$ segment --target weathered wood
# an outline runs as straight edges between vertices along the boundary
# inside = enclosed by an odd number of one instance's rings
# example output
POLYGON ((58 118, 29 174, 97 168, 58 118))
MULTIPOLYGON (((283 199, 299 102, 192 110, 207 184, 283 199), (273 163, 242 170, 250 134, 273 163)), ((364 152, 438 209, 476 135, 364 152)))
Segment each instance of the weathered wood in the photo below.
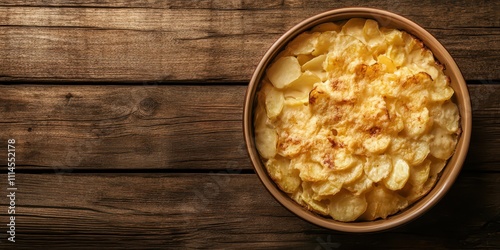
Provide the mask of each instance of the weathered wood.
MULTIPOLYGON (((447 196, 430 211, 410 224, 385 233, 359 235, 345 234, 320 228, 300 219, 279 205, 264 188, 255 174, 227 174, 78 174, 66 175, 44 174, 21 174, 17 176, 16 209, 16 243, 11 246, 22 247, 56 247, 97 249, 110 248, 155 248, 184 249, 188 248, 233 249, 282 248, 305 249, 364 248, 370 247, 395 249, 466 248, 498 248, 500 244, 499 190, 500 174, 461 174, 447 196)), ((4 229, 7 222, 6 213, 1 213, 0 219, 4 229)), ((0 201, 0 207, 5 208, 7 200, 4 196, 0 201)), ((6 240, 2 238, 2 246, 10 246, 6 240)))
POLYGON ((114 86, 22 86, 15 85, 0 87, 3 94, 0 98, 0 110, 2 131, 0 138, 5 141, 7 137, 17 139, 17 164, 40 166, 58 171, 86 166, 88 168, 170 168, 223 169, 231 165, 248 161, 245 153, 242 132, 242 110, 245 87, 214 86, 210 87, 194 86, 138 86, 134 87, 114 86))
MULTIPOLYGON (((247 87, 239 85, 227 86, 212 86, 208 87, 187 85, 178 86, 49 86, 4 85, 0 87, 0 132, 0 142, 5 142, 9 137, 17 140, 17 164, 27 169, 41 169, 65 172, 77 169, 160 169, 191 170, 195 169, 214 170, 236 168, 251 169, 243 140, 242 121, 243 98, 247 87)), ((468 85, 472 96, 473 120, 473 134, 466 169, 477 170, 499 171, 500 159, 498 152, 500 145, 500 93, 500 85, 474 85, 468 85)), ((4 164, 6 159, 0 158, 0 164, 4 164)))
MULTIPOLYGON (((295 24, 308 17, 330 9, 344 7, 345 3, 326 1, 117 1, 40 1, 1 1, 0 7, 0 80, 121 81, 194 81, 198 80, 224 82, 247 81, 262 55, 278 37, 295 24)), ((356 1, 349 1, 348 6, 370 6, 389 10, 404 15, 425 27, 440 40, 455 58, 466 79, 500 79, 500 65, 494 62, 500 61, 500 22, 498 18, 499 1, 482 1, 471 4, 466 1, 425 1, 417 4, 410 0, 386 3, 379 1, 356 1)))
POLYGON ((494 85, 486 84, 484 85, 469 85, 469 90, 471 98, 472 114, 473 115, 471 141, 466 162, 466 169, 476 170, 485 169, 492 171, 500 171, 500 163, 497 158, 500 146, 500 97, 500 85, 494 85), (482 167, 481 164, 489 167, 486 168, 482 167))
MULTIPOLYGON (((192 248, 245 249, 275 248, 316 249, 354 248, 415 249, 448 248, 500 249, 500 201, 499 197, 500 167, 500 86, 491 80, 500 79, 500 25, 498 1, 385 1, 274 0, 270 1, 212 0, 193 1, 83 0, 0 0, 0 83, 0 107, 0 148, 10 138, 16 138, 16 243, 8 244, 6 230, 8 201, 5 181, 1 186, 0 212, 0 249, 121 249, 125 248, 182 249, 192 248), (427 29, 446 46, 461 68, 465 78, 486 84, 470 84, 474 120, 471 146, 464 169, 448 195, 433 209, 412 223, 386 233, 360 235, 344 234, 320 228, 301 220, 279 205, 265 190, 252 169, 244 147, 241 124, 244 92, 251 73, 265 51, 282 33, 303 19, 326 10, 345 6, 368 6, 386 9, 410 18, 427 29), (25 80, 37 85, 15 84, 25 80)), ((5 154, 0 160, 0 166, 6 166, 5 154)))

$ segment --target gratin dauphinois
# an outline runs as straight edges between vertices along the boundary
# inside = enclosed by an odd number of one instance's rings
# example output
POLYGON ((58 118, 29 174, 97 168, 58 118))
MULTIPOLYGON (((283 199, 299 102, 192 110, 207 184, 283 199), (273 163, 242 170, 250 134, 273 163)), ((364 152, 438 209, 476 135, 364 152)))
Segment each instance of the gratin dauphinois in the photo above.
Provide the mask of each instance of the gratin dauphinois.
POLYGON ((295 201, 313 211, 340 221, 370 220, 384 218, 403 209, 425 195, 434 185, 447 160, 453 153, 460 133, 458 108, 450 99, 454 93, 441 65, 435 61, 432 53, 418 40, 404 31, 379 27, 377 21, 355 18, 341 24, 325 23, 299 35, 277 56, 267 69, 258 94, 254 124, 256 145, 268 172, 277 185, 295 201))

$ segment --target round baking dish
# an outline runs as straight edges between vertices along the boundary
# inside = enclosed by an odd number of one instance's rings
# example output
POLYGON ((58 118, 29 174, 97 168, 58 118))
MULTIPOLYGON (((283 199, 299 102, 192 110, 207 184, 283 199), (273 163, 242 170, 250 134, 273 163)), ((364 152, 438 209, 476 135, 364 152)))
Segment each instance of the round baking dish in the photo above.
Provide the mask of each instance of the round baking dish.
POLYGON ((280 37, 265 54, 254 71, 245 96, 243 124, 246 147, 256 173, 266 188, 276 200, 293 213, 305 220, 322 227, 340 231, 358 233, 384 231, 404 224, 420 216, 436 204, 449 190, 460 172, 468 150, 470 140, 472 120, 470 99, 467 87, 462 75, 454 60, 444 47, 427 31, 415 23, 399 15, 383 10, 368 8, 342 8, 325 12, 309 18, 296 25, 280 37), (313 213, 295 202, 285 193, 280 190, 269 176, 258 154, 254 140, 253 123, 254 102, 258 86, 269 64, 273 59, 286 45, 290 41, 299 34, 319 24, 327 22, 334 22, 358 17, 377 20, 381 26, 403 30, 413 35, 423 42, 425 46, 431 50, 438 61, 445 66, 445 73, 451 80, 450 84, 455 92, 453 99, 459 108, 462 133, 459 138, 455 153, 449 160, 439 179, 433 189, 421 199, 402 211, 385 219, 366 222, 341 222, 313 213))

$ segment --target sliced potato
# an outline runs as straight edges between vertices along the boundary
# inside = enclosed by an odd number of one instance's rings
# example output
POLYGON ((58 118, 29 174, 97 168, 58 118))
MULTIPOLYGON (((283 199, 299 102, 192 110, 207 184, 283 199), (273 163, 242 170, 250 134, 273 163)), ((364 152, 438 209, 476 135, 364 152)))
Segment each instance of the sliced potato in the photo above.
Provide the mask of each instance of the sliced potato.
POLYGON ((327 180, 323 181, 320 181, 312 183, 311 187, 314 192, 314 194, 312 198, 316 200, 321 200, 325 198, 325 196, 335 195, 337 193, 341 190, 342 184, 337 183, 333 181, 327 180))
POLYGON ((434 186, 437 181, 437 176, 429 176, 429 177, 426 182, 420 185, 415 185, 415 186, 408 183, 406 185, 401 191, 401 195, 407 199, 409 203, 412 203, 416 201, 426 195, 434 186))
POLYGON ((417 165, 423 162, 430 152, 429 145, 426 141, 418 140, 412 140, 406 139, 402 137, 393 138, 390 148, 390 152, 394 155, 403 158, 408 164, 412 165, 417 165))
POLYGON ((328 23, 323 23, 318 25, 314 27, 313 27, 312 31, 315 32, 320 32, 333 31, 340 32, 341 30, 341 26, 332 22, 326 22, 328 23))
POLYGON ((402 89, 401 95, 404 97, 408 97, 407 101, 411 102, 404 105, 414 112, 418 111, 423 108, 427 101, 428 97, 428 90, 433 86, 433 81, 431 77, 428 73, 424 72, 419 72, 415 74, 409 68, 405 68, 410 72, 405 72, 411 74, 401 85, 402 89))
POLYGON ((259 128, 255 128, 255 141, 257 149, 259 153, 263 158, 268 159, 269 159, 275 156, 277 151, 277 145, 278 137, 277 133, 275 129, 264 125, 259 128))
POLYGON ((447 86, 443 88, 435 88, 434 91, 431 92, 431 99, 436 102, 444 101, 448 100, 453 96, 454 92, 454 91, 451 87, 447 86))
POLYGON ((436 176, 440 173, 441 173, 444 168, 446 165, 446 160, 439 159, 435 158, 432 157, 430 167, 430 171, 429 175, 432 176, 436 176))
POLYGON ((287 87, 284 91, 284 97, 287 99, 291 98, 301 103, 309 103, 309 93, 313 88, 314 84, 321 81, 319 77, 315 74, 314 74, 309 71, 307 71, 303 73, 302 72, 301 76, 287 86, 287 87))
POLYGON ((328 175, 326 171, 325 172, 322 166, 318 163, 306 160, 302 157, 298 157, 300 158, 295 158, 291 159, 291 167, 296 169, 300 171, 299 175, 302 180, 305 181, 313 182, 327 180, 328 176, 328 175))
MULTIPOLYGON (((265 108, 263 104, 265 99, 265 97, 261 98, 263 99, 259 98, 258 103, 259 105, 255 108, 254 119, 254 125, 255 129, 262 129, 263 126, 267 126, 267 121, 268 119, 265 108)), ((258 96, 261 97, 261 95, 258 96)))
POLYGON ((401 159, 397 159, 393 161, 393 166, 392 170, 388 176, 383 180, 384 186, 391 190, 397 190, 402 189, 408 180, 409 178, 410 171, 408 163, 405 160, 401 159))
POLYGON ((415 40, 413 36, 406 32, 401 33, 401 35, 404 44, 404 51, 409 54, 412 52, 414 52, 421 53, 422 45, 419 41, 415 40))
POLYGON ((268 118, 265 110, 264 105, 258 105, 255 111, 254 131, 255 133, 255 142, 257 150, 262 157, 266 159, 272 158, 277 154, 277 149, 278 135, 276 131, 272 126, 268 124, 268 118))
POLYGON ((437 76, 436 78, 432 78, 434 79, 433 86, 436 88, 442 88, 449 85, 450 81, 450 78, 443 73, 445 72, 440 71, 437 76))
POLYGON ((455 146, 457 142, 457 136, 454 134, 450 134, 445 130, 439 127, 435 127, 432 131, 433 138, 430 143, 430 154, 435 157, 439 159, 446 160, 451 157, 451 156, 455 150, 455 146))
POLYGON ((459 111, 457 105, 450 101, 447 101, 441 106, 436 105, 432 110, 431 114, 433 118, 435 123, 439 125, 441 128, 446 129, 450 133, 457 133, 459 126, 459 118, 460 120, 459 111))
POLYGON ((379 29, 378 23, 376 21, 369 19, 367 19, 363 27, 363 31, 364 39, 369 46, 374 47, 382 45, 385 41, 385 37, 384 36, 379 29))
MULTIPOLYGON (((336 47, 336 51, 340 52, 340 56, 346 60, 347 65, 351 64, 358 65, 360 61, 363 62, 367 62, 370 58, 373 59, 373 58, 367 47, 363 42, 363 40, 356 36, 348 35, 338 35, 335 41, 337 45, 336 47)), ((350 73, 354 72, 354 67, 352 70, 348 70, 347 72, 350 73)))
POLYGON ((284 157, 278 156, 275 158, 269 159, 266 163, 266 167, 270 176, 278 185, 284 192, 289 193, 294 193, 298 189, 301 184, 301 180, 299 176, 299 172, 297 170, 290 167, 290 160, 284 157))
POLYGON ((338 183, 342 186, 343 185, 349 184, 357 180, 364 174, 363 169, 363 165, 361 161, 356 161, 356 163, 352 165, 354 166, 352 167, 344 170, 336 171, 332 171, 328 179, 331 181, 338 183))
MULTIPOLYGON (((287 168, 289 167, 290 162, 288 159, 286 161, 279 158, 278 159, 274 158, 270 158, 265 164, 265 166, 271 179, 276 182, 281 181, 283 177, 283 173, 285 166, 283 165, 288 165, 287 168)), ((283 159, 287 159, 286 158, 283 157, 283 159)))
POLYGON ((339 149, 334 156, 334 170, 342 170, 347 169, 353 166, 357 163, 357 160, 355 156, 344 149, 339 149))
POLYGON ((408 205, 408 201, 403 197, 396 193, 389 190, 382 186, 374 188, 366 194, 366 200, 368 205, 366 209, 365 213, 360 216, 360 219, 370 221, 379 218, 385 219, 388 216, 393 214, 404 208, 408 205))
POLYGON ((318 37, 318 41, 316 45, 315 49, 312 53, 312 55, 317 56, 325 54, 329 52, 330 48, 334 42, 336 37, 338 33, 335 31, 324 31, 326 32, 322 32, 320 36, 318 37))
POLYGON ((313 73, 318 76, 321 81, 325 81, 327 78, 327 74, 324 68, 324 63, 326 59, 326 55, 320 55, 310 60, 304 64, 302 66, 302 71, 307 72, 305 71, 309 71, 313 73))
POLYGON ((302 55, 297 55, 297 59, 300 65, 303 65, 312 59, 315 58, 313 55, 309 54, 300 54, 302 55))
POLYGON ((378 182, 385 178, 391 173, 392 167, 392 163, 391 159, 388 155, 382 154, 384 155, 378 155, 367 158, 367 160, 365 164, 364 165, 364 172, 368 178, 372 180, 374 182, 378 182))
POLYGON ((413 166, 420 164, 424 161, 429 154, 430 152, 429 144, 427 142, 423 141, 414 141, 410 143, 410 149, 412 153, 408 155, 404 156, 404 158, 408 163, 409 164, 413 166))
POLYGON ((359 18, 350 18, 345 24, 342 28, 342 33, 346 35, 352 36, 362 41, 364 41, 364 35, 363 30, 366 20, 367 19, 359 18))
POLYGON ((396 70, 396 66, 395 66, 393 61, 388 57, 384 55, 379 55, 377 58, 377 62, 381 65, 383 65, 383 68, 385 72, 392 73, 396 70))
POLYGON ((307 54, 311 54, 314 50, 318 40, 320 33, 316 32, 311 33, 307 32, 300 34, 288 44, 287 49, 294 55, 307 54))
POLYGON ((335 195, 330 199, 329 210, 329 214, 336 220, 345 222, 354 221, 361 215, 365 212, 367 207, 367 203, 364 195, 354 195, 347 191, 343 190, 335 195))
POLYGON ((301 75, 302 71, 301 72, 301 67, 296 57, 292 56, 285 56, 287 57, 282 57, 275 61, 266 72, 269 79, 275 88, 281 89, 285 87, 290 83, 297 79, 301 75))
POLYGON ((414 186, 421 186, 426 182, 429 177, 431 162, 430 160, 426 160, 420 164, 419 165, 410 167, 410 170, 409 183, 414 186))
POLYGON ((288 195, 299 204, 302 206, 306 206, 305 202, 302 200, 302 196, 303 192, 302 185, 301 185, 296 192, 288 195))
POLYGON ((310 210, 314 211, 323 215, 328 215, 329 209, 328 210, 328 205, 329 201, 328 200, 324 200, 320 201, 313 199, 314 194, 311 187, 311 183, 306 181, 302 183, 302 187, 303 191, 301 197, 301 198, 310 210))
POLYGON ((386 39, 387 43, 397 47, 400 46, 402 46, 406 43, 404 43, 402 35, 404 34, 398 30, 394 29, 390 29, 382 27, 381 30, 381 31, 384 35, 385 39, 386 39))
POLYGON ((407 57, 405 53, 403 52, 399 46, 391 45, 389 45, 385 53, 383 54, 387 57, 390 58, 394 65, 397 67, 403 66, 406 62, 407 57))
POLYGON ((265 89, 265 99, 266 113, 269 118, 272 119, 276 118, 281 112, 283 108, 284 104, 284 97, 283 92, 277 89, 272 86, 270 86, 267 90, 267 92, 265 89))
POLYGON ((404 126, 405 126, 404 130, 409 136, 414 138, 419 136, 421 135, 429 129, 432 124, 430 121, 429 111, 425 106, 424 108, 418 111, 414 111, 405 116, 404 121, 404 126))
POLYGON ((343 186, 343 187, 351 192, 355 195, 360 195, 371 190, 373 187, 373 181, 365 175, 360 175, 362 176, 353 182, 343 186))
POLYGON ((374 136, 370 137, 363 141, 363 147, 369 152, 373 154, 380 154, 384 152, 388 147, 391 141, 391 137, 387 135, 377 135, 379 136, 374 136))

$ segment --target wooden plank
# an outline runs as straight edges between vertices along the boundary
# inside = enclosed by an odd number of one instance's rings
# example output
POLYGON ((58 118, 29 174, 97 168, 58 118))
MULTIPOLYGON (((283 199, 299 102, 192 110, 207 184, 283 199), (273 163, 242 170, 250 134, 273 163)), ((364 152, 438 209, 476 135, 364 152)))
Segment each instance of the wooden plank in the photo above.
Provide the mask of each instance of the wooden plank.
MULTIPOLYGON (((243 140, 242 123, 243 99, 247 86, 213 86, 209 87, 186 85, 164 86, 90 86, 0 85, 0 132, 0 143, 12 137, 17 141, 17 164, 29 169, 43 169, 58 172, 72 171, 76 169, 192 169, 217 170, 231 168, 251 169, 243 140)), ((500 101, 497 97, 500 93, 500 85, 468 85, 472 96, 473 120, 473 134, 466 169, 477 170, 499 171, 500 157, 496 150, 500 147, 500 101)), ((0 164, 5 164, 5 159, 1 158, 0 164)))
POLYGON ((484 85, 468 85, 471 98, 472 116, 473 114, 471 141, 466 162, 466 169, 476 170, 481 169, 492 171, 500 171, 500 163, 497 157, 500 146, 500 118, 500 89, 500 85, 482 84, 484 85), (482 164, 489 167, 484 168, 480 165, 482 164))
MULTIPOLYGON (((237 248, 252 249, 271 248, 330 249, 342 247, 347 249, 372 247, 392 249, 469 248, 500 248, 499 228, 500 224, 499 174, 461 174, 448 194, 437 206, 415 221, 397 229, 384 233, 356 235, 340 233, 315 226, 298 218, 282 207, 265 191, 263 186, 254 174, 242 175, 225 173, 209 175, 205 174, 78 174, 66 175, 44 174, 21 174, 17 176, 16 209, 16 243, 11 246, 20 247, 45 247, 98 249, 109 248, 159 248, 184 249, 189 248, 232 249, 237 248)), ((8 222, 7 214, 1 213, 0 219, 3 229, 8 222)), ((7 209, 7 200, 4 196, 0 201, 0 207, 7 209)), ((6 239, 2 238, 2 245, 8 246, 6 239)))
MULTIPOLYGON (((343 3, 327 1, 187 1, 54 1, 50 3, 39 1, 4 1, 0 3, 0 52, 0 80, 51 80, 136 82, 141 81, 194 81, 199 80, 223 82, 247 81, 264 53, 278 37, 295 24, 308 17, 333 8, 343 7, 343 3)), ((394 3, 384 3, 380 1, 350 1, 351 6, 370 6, 389 10, 404 15, 426 28, 440 40, 455 58, 466 79, 500 79, 500 66, 494 62, 500 59, 499 45, 500 23, 497 14, 499 2, 483 1, 472 4, 466 1, 420 2, 418 6, 411 0, 394 3)))
POLYGON ((133 87, 117 86, 1 86, 0 108, 2 118, 0 122, 1 129, 5 129, 0 138, 6 142, 7 137, 16 139, 18 150, 17 164, 38 166, 59 171, 75 168, 175 168, 222 169, 232 164, 245 162, 246 167, 250 168, 244 149, 242 130, 242 113, 244 86, 233 87, 217 86, 210 87, 194 86, 137 86, 133 87))

